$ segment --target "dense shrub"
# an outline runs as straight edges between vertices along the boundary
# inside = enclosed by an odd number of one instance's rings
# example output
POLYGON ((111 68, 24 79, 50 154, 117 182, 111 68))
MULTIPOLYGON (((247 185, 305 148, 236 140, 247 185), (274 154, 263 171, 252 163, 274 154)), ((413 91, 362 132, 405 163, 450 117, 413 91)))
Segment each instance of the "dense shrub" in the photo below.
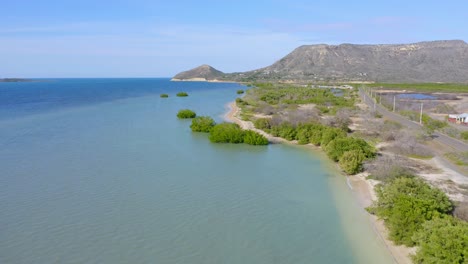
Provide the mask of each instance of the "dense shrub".
POLYGON ((188 93, 184 92, 178 92, 176 95, 176 96, 181 97, 187 97, 188 95, 188 93))
POLYGON ((326 127, 318 123, 308 123, 310 124, 299 125, 297 128, 297 133, 296 137, 297 139, 299 144, 306 144, 311 143, 315 145, 320 145, 320 142, 322 138, 322 130, 326 127))
POLYGON ((160 97, 163 98, 167 98, 170 96, 167 94, 161 94, 160 97))
POLYGON ((422 117, 422 121, 426 129, 427 129, 430 131, 438 130, 439 129, 443 128, 448 125, 447 124, 446 122, 437 120, 432 118, 429 116, 425 114, 423 114, 422 117))
POLYGON ((348 174, 354 174, 358 173, 362 171, 363 166, 362 164, 366 157, 362 151, 360 150, 351 150, 343 153, 342 157, 340 158, 339 163, 340 167, 348 174))
POLYGON ((237 90, 237 94, 243 94, 244 92, 244 90, 237 90))
POLYGON ((254 121, 254 126, 258 129, 267 130, 271 128, 270 119, 266 118, 259 118, 254 121))
POLYGON ((343 131, 343 130, 336 128, 329 127, 325 127, 322 131, 320 145, 323 147, 327 146, 331 141, 338 138, 342 138, 346 137, 346 132, 343 131))
POLYGON ((468 140, 468 131, 463 131, 465 132, 461 132, 460 135, 463 140, 468 140))
POLYGON ((327 154, 330 158, 336 162, 339 161, 345 152, 354 150, 362 152, 365 158, 369 158, 374 157, 375 151, 373 147, 368 144, 365 140, 358 138, 349 137, 345 138, 337 138, 333 140, 327 145, 325 149, 327 154))
POLYGON ((181 109, 183 110, 179 110, 178 114, 177 112, 177 117, 183 119, 195 118, 196 117, 196 113, 193 111, 189 109, 181 109))
POLYGON ((249 130, 244 132, 244 143, 251 145, 268 145, 268 139, 264 136, 254 131, 249 130))
POLYGON ((278 126, 275 126, 270 129, 270 133, 274 136, 281 137, 287 140, 295 140, 296 138, 297 131, 296 130, 291 124, 287 123, 283 123, 278 126))
POLYGON ((244 141, 244 132, 239 126, 239 125, 232 123, 222 123, 216 125, 211 129, 209 138, 211 142, 218 143, 243 143, 244 141))
POLYGON ((192 120, 192 124, 190 126, 193 132, 210 132, 212 128, 217 124, 215 122, 211 117, 207 116, 199 116, 201 117, 196 117, 192 120))
POLYGON ((468 223, 449 216, 445 216, 440 218, 436 218, 423 224, 421 230, 414 235, 413 238, 419 246, 415 256, 413 256, 414 263, 468 263, 468 223))
POLYGON ((397 244, 403 244, 408 246, 412 246, 416 243, 411 237, 421 229, 424 222, 448 213, 452 210, 453 205, 446 195, 441 191, 430 186, 420 179, 415 177, 410 178, 402 177, 393 180, 385 184, 377 186, 376 191, 378 199, 368 210, 383 219, 389 230, 389 237, 397 244))

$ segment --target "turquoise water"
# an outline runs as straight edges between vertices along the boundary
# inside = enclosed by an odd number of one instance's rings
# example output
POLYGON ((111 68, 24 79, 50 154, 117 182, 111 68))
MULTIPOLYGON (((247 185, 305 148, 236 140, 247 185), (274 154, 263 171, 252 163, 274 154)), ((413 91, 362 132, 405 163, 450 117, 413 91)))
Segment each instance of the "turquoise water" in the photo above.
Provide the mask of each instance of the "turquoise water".
POLYGON ((191 108, 201 115, 212 115, 220 122, 226 103, 235 99, 237 89, 243 88, 236 84, 202 83, 176 83, 163 79, 78 79, 31 83, 0 84, 0 263, 385 263, 391 260, 371 228, 363 211, 357 206, 343 178, 330 170, 318 155, 305 148, 280 145, 258 146, 211 144, 205 134, 193 134, 189 128, 190 121, 178 120, 174 117, 180 108, 191 108), (178 91, 187 91, 191 96, 184 98, 174 97, 178 91), (158 97, 164 92, 171 95, 167 100, 158 97))

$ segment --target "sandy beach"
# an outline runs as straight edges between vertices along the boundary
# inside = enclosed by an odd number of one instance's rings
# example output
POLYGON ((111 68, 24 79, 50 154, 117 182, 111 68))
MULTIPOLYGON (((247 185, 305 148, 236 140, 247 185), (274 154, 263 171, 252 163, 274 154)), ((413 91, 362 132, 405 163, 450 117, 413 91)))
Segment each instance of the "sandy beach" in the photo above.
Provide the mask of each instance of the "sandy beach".
MULTIPOLYGON (((388 232, 383 221, 378 219, 376 216, 368 214, 369 219, 376 234, 380 237, 396 263, 403 264, 408 264, 412 263, 409 255, 415 253, 415 248, 409 248, 405 246, 398 246, 388 239, 387 240, 388 232)), ((348 183, 353 193, 359 204, 363 209, 371 205, 376 198, 374 187, 377 183, 375 181, 366 179, 367 173, 364 172, 357 175, 349 176, 343 175, 343 177, 347 177, 348 183)), ((284 143, 295 144, 280 137, 275 137, 261 130, 255 128, 252 122, 241 120, 240 115, 241 109, 237 106, 235 102, 232 102, 227 105, 228 111, 224 116, 225 120, 236 123, 244 129, 255 131, 265 136, 272 143, 284 143)), ((317 147, 311 145, 310 147, 317 149, 317 147)))

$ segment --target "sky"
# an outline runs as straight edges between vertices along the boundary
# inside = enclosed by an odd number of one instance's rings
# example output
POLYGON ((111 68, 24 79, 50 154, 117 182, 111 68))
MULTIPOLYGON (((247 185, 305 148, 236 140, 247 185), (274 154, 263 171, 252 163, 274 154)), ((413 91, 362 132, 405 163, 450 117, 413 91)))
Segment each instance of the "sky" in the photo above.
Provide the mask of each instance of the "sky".
POLYGON ((354 43, 359 44, 387 44, 449 39, 460 39, 468 42, 468 0, 431 1, 402 1, 398 0, 388 1, 305 1, 283 0, 259 1, 252 0, 222 1, 182 1, 134 0, 130 1, 112 0, 61 0, 0 0, 0 77, 48 78, 85 77, 170 77, 181 71, 190 69, 203 64, 208 64, 224 72, 234 72, 252 70, 270 65, 301 45, 354 43))

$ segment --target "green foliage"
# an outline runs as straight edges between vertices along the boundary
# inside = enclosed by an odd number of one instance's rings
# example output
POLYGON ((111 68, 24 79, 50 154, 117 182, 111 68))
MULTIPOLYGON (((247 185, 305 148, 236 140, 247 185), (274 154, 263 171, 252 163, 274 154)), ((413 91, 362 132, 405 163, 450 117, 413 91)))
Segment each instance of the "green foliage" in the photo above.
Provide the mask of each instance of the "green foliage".
POLYGON ((335 139, 340 138, 345 138, 347 133, 340 129, 331 127, 325 127, 322 131, 322 135, 321 139, 320 144, 322 147, 326 147, 329 143, 335 139))
POLYGON ((160 97, 163 98, 167 98, 170 96, 167 94, 161 94, 160 97))
POLYGON ((430 186, 420 179, 415 177, 408 178, 404 177, 399 177, 385 184, 377 186, 376 191, 378 201, 374 203, 373 207, 368 208, 368 210, 383 219, 389 230, 389 237, 397 244, 403 244, 408 246, 412 246, 416 243, 411 237, 421 229, 424 222, 448 213, 452 210, 453 206, 451 202, 443 192, 430 186))
POLYGON ((422 117, 422 121, 425 127, 431 131, 437 130, 446 127, 448 124, 446 122, 433 119, 429 116, 425 114, 423 114, 422 117))
POLYGON ((239 126, 239 125, 232 123, 223 123, 215 125, 212 129, 211 129, 209 138, 211 142, 218 143, 235 143, 235 144, 244 142, 244 132, 239 126))
POLYGON ((268 139, 264 136, 254 131, 248 130, 244 132, 244 143, 251 145, 268 145, 268 139))
POLYGON ((330 158, 336 162, 341 159, 345 152, 349 151, 353 151, 353 150, 361 152, 364 158, 371 158, 375 156, 375 151, 373 147, 368 144, 365 140, 359 138, 349 137, 344 138, 337 138, 333 140, 327 145, 326 144, 325 150, 327 154, 330 158))
POLYGON ((468 131, 463 131, 465 132, 461 132, 460 135, 463 140, 468 140, 468 131))
POLYGON ((184 92, 178 92, 176 95, 176 96, 181 97, 187 97, 188 95, 188 93, 184 92))
POLYGON ((301 125, 297 127, 297 133, 296 137, 298 141, 299 144, 306 144, 311 143, 315 145, 320 145, 320 143, 322 139, 322 131, 327 127, 319 123, 309 123, 307 124, 301 125))
POLYGON ((244 92, 244 90, 237 90, 237 94, 243 94, 244 92))
POLYGON ((296 130, 291 124, 287 123, 283 123, 278 126, 271 127, 270 132, 273 136, 281 137, 287 140, 295 140, 296 138, 297 131, 296 130))
POLYGON ((354 104, 354 99, 341 96, 336 96, 331 89, 314 88, 299 86, 285 85, 266 83, 255 83, 256 88, 252 89, 254 94, 259 98, 259 100, 267 103, 271 105, 288 104, 308 104, 312 103, 318 105, 319 110, 324 105, 323 111, 331 111, 324 109, 332 106, 341 107, 352 107, 354 104))
POLYGON ((190 126, 191 130, 194 132, 203 132, 207 133, 211 131, 211 130, 216 124, 214 120, 211 117, 207 116, 200 116, 193 119, 192 118, 192 123, 190 126))
POLYGON ((354 174, 358 173, 362 171, 362 163, 365 159, 366 158, 364 154, 359 150, 351 150, 343 153, 343 154, 339 161, 340 167, 348 174, 354 174))
POLYGON ((270 129, 271 128, 270 119, 266 118, 259 118, 254 121, 254 125, 257 129, 266 130, 270 129))
POLYGON ((440 218, 436 218, 423 224, 421 230, 414 235, 413 238, 419 246, 415 256, 412 257, 415 263, 468 263, 468 223, 449 216, 445 216, 440 218))
POLYGON ((179 110, 178 114, 177 112, 177 117, 181 119, 185 119, 194 118, 196 117, 196 113, 193 111, 189 109, 181 109, 183 110, 179 110))

